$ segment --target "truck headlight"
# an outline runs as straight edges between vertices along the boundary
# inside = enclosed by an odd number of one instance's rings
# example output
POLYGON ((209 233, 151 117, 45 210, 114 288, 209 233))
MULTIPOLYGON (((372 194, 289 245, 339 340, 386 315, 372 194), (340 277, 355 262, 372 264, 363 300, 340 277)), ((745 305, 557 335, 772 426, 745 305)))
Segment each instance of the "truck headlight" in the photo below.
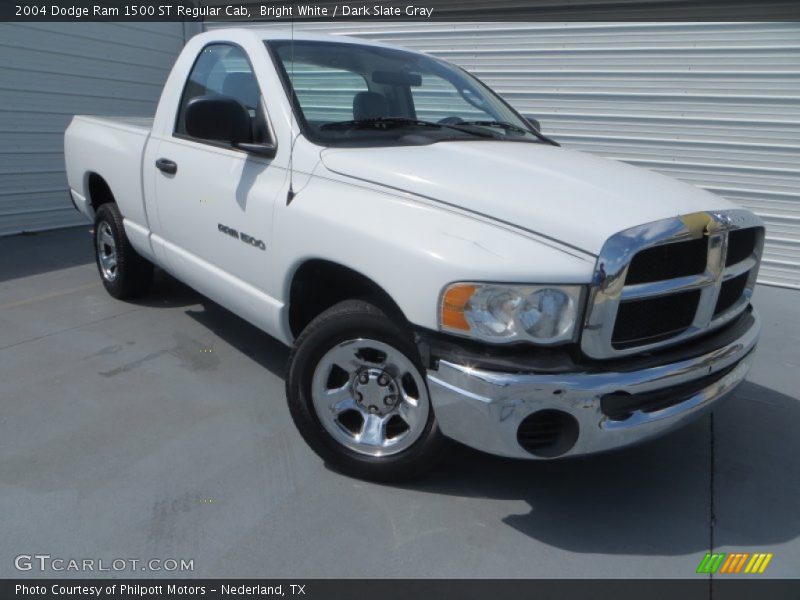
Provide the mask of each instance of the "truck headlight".
POLYGON ((473 283, 457 283, 449 286, 443 291, 440 308, 440 330, 495 343, 506 343, 518 341, 528 341, 540 344, 553 344, 573 340, 580 315, 582 285, 516 285, 473 283))

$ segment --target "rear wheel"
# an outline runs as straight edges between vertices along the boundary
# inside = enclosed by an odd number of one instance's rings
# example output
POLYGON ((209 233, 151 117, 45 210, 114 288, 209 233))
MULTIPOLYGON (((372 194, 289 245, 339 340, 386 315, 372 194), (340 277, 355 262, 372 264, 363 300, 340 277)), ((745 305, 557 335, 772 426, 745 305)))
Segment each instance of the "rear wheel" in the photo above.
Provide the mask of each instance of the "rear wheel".
POLYGON ((307 443, 328 463, 339 471, 361 478, 384 481, 397 481, 418 476, 435 465, 445 446, 445 440, 438 429, 417 350, 409 335, 396 325, 376 305, 360 300, 348 300, 335 305, 313 320, 298 339, 290 359, 287 394, 293 419, 307 443))
POLYGON ((100 206, 96 213, 94 233, 95 259, 104 287, 112 297, 121 299, 140 297, 148 292, 152 283, 153 275, 153 265, 137 253, 130 244, 124 229, 122 217, 116 204, 109 202, 100 206))

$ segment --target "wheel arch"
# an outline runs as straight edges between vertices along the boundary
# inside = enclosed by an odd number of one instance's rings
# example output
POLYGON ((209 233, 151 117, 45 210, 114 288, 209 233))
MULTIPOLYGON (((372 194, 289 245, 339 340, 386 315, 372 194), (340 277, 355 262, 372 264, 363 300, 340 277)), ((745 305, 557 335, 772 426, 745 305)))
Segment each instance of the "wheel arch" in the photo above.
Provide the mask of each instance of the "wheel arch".
POLYGON ((292 336, 296 338, 313 319, 327 309, 341 301, 356 298, 369 299, 391 316, 400 319, 402 323, 408 323, 403 311, 389 293, 371 278, 352 268, 331 260, 319 258, 310 258, 298 264, 292 275, 288 288, 288 322, 292 336))
POLYGON ((95 213, 101 205, 110 202, 116 202, 116 199, 107 181, 98 172, 90 171, 85 174, 85 179, 84 188, 90 205, 95 213))

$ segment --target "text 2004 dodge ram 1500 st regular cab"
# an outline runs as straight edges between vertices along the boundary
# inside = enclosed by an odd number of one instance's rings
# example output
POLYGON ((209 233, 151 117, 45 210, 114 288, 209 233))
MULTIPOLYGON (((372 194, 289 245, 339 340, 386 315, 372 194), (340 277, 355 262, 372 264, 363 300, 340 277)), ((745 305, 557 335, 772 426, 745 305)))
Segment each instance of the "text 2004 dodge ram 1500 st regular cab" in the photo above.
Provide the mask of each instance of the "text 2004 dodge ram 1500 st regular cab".
POLYGON ((287 380, 288 402, 297 427, 310 446, 331 465, 354 476, 387 480, 414 476, 433 464, 449 438, 497 455, 540 459, 585 454, 625 446, 679 426, 710 407, 742 381, 751 363, 760 323, 750 304, 764 239, 764 228, 756 216, 717 196, 645 170, 561 148, 477 79, 447 62, 419 53, 353 39, 231 29, 199 34, 186 45, 167 80, 154 119, 75 117, 66 133, 66 162, 72 197, 78 209, 93 219, 97 264, 106 290, 119 299, 147 292, 155 264, 292 347, 287 380))

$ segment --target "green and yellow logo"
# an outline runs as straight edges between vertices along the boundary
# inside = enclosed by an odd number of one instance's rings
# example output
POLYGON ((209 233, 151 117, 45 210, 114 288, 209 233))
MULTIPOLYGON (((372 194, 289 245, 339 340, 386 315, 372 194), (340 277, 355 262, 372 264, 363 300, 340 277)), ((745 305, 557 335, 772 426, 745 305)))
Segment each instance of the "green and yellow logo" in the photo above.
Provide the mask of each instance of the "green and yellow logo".
POLYGON ((699 565, 696 572, 699 574, 712 574, 716 573, 725 574, 760 574, 764 572, 773 557, 773 553, 706 553, 699 565))

